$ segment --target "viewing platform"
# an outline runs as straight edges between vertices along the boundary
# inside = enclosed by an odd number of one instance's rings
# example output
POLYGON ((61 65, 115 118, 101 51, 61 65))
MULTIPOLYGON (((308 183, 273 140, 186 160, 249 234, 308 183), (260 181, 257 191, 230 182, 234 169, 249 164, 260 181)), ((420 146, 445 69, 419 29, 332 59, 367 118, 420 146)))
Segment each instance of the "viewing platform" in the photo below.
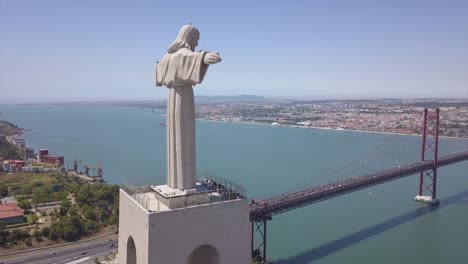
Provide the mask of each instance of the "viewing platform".
POLYGON ((180 208, 188 207, 234 200, 245 198, 245 189, 241 186, 232 182, 216 176, 216 179, 197 179, 195 188, 186 190, 175 189, 170 187, 167 185, 155 185, 123 188, 123 191, 131 197, 136 202, 141 206, 149 213, 154 213, 168 211, 180 208))
POLYGON ((249 218, 249 207, 243 187, 221 178, 214 179, 200 179, 196 181, 195 188, 187 190, 173 189, 166 185, 156 185, 136 187, 127 186, 120 189, 119 210, 119 263, 129 263, 128 259, 133 260, 132 264, 166 263, 213 263, 211 262, 193 262, 192 260, 201 256, 218 256, 220 263, 249 263, 251 256, 249 248, 250 227, 249 218), (199 255, 200 251, 204 255, 199 255))

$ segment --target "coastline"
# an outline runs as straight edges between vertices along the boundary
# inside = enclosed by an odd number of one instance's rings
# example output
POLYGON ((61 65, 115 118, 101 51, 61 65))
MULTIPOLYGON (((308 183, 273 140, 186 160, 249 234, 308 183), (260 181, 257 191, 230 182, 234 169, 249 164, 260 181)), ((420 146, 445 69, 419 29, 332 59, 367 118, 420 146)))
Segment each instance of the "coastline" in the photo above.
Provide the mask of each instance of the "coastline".
MULTIPOLYGON (((247 125, 257 125, 261 126, 280 127, 298 128, 303 129, 329 130, 337 131, 352 132, 366 133, 381 134, 393 135, 410 136, 421 136, 420 134, 412 133, 411 134, 407 133, 390 132, 380 131, 361 130, 345 129, 341 128, 321 127, 304 126, 294 125, 274 125, 265 123, 261 123, 250 121, 229 121, 217 120, 213 120, 198 118, 197 120, 209 122, 228 123, 240 124, 247 125)), ((468 137, 457 137, 445 136, 439 135, 440 138, 454 139, 463 140, 468 140, 468 137)))
POLYGON ((31 131, 30 129, 20 128, 20 131, 14 135, 10 136, 12 137, 16 137, 20 136, 25 133, 31 131))
MULTIPOLYGON (((355 129, 349 129, 326 127, 300 126, 301 125, 284 125, 280 124, 276 125, 273 125, 269 123, 262 123, 251 121, 233 121, 215 120, 200 118, 196 118, 196 120, 211 122, 240 124, 249 125, 269 126, 274 127, 285 127, 307 129, 328 130, 339 131, 354 132, 365 133, 384 134, 391 135, 414 136, 421 136, 421 134, 413 133, 404 133, 384 131, 359 130, 355 129)), ((165 113, 160 114, 161 118, 166 116, 164 109, 155 109, 150 107, 144 106, 122 106, 125 107, 156 110, 162 111, 165 113)), ((468 140, 468 137, 459 137, 439 135, 440 138, 455 139, 464 140, 468 140)), ((21 135, 31 130, 30 129, 20 128, 21 130, 16 134, 11 137, 16 137, 21 135)), ((106 107, 116 107, 114 106, 103 106, 106 107)))

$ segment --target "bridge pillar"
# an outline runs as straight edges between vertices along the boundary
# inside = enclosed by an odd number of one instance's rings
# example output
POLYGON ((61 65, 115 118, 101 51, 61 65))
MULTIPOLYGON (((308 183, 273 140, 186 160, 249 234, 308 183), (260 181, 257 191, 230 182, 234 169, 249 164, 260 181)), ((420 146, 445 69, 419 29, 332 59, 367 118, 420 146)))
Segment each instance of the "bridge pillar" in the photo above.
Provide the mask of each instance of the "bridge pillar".
POLYGON ((266 260, 267 242, 267 223, 268 219, 263 219, 263 220, 256 222, 258 221, 252 221, 252 245, 251 243, 252 249, 252 257, 253 261, 261 261, 261 263, 266 263, 267 259, 266 260), (254 232, 258 232, 260 236, 259 240, 260 244, 256 247, 255 246, 254 232))
MULTIPOLYGON (((268 207, 267 203, 262 202, 263 204, 263 209, 260 215, 254 219, 251 218, 251 244, 252 260, 257 262, 264 263, 268 263, 267 260, 267 222, 273 220, 267 209, 268 207), (255 237, 256 232, 260 235, 256 241, 255 237), (259 242, 258 246, 256 242, 259 242)), ((256 203, 252 198, 252 204, 256 203)))
POLYGON ((438 156, 438 141, 439 119, 440 110, 438 109, 433 112, 429 112, 427 108, 424 111, 423 123, 422 140, 421 162, 425 162, 426 158, 432 156, 433 162, 432 167, 420 173, 419 191, 415 199, 417 201, 433 204, 434 205, 439 203, 439 201, 436 197, 437 189, 437 178, 438 156))

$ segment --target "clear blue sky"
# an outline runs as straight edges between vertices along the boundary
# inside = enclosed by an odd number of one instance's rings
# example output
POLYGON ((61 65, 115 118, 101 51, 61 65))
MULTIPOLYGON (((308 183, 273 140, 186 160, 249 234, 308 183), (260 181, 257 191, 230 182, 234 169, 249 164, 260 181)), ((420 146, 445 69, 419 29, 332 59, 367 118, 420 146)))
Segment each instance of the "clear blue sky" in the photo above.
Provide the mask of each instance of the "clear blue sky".
POLYGON ((254 1, 250 0, 224 1, 132 1, 0 0, 0 101, 62 100, 81 99, 160 99, 166 97, 167 89, 154 87, 154 62, 162 57, 184 23, 191 22, 200 29, 201 37, 198 49, 219 52, 223 59, 222 64, 211 66, 203 84, 196 87, 195 93, 199 95, 227 95, 252 94, 276 97, 309 98, 447 97, 468 97, 468 0, 433 1, 429 0, 309 1, 254 1))

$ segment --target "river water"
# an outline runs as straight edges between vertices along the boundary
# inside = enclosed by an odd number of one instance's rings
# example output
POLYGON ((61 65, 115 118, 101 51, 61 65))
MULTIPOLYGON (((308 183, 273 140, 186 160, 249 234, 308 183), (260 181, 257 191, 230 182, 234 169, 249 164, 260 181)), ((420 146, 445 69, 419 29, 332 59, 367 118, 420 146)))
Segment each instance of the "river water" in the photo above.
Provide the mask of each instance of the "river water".
MULTIPOLYGON (((418 175, 412 176, 299 209, 275 217, 268 224, 268 257, 280 263, 438 263, 468 263, 468 161, 439 169, 438 195, 442 203, 436 210, 414 201, 418 186, 418 175)), ((325 175, 368 152, 390 138, 404 141, 405 145, 399 149, 399 160, 416 161, 420 150, 420 137, 342 131, 306 129, 212 122, 197 120, 197 172, 200 177, 206 172, 224 177, 245 186, 249 197, 262 197, 267 194, 288 190, 293 186, 304 186, 313 179, 325 175)), ((22 136, 33 149, 48 148, 51 153, 65 155, 65 162, 71 166, 75 157, 83 163, 94 167, 98 160, 103 163, 105 179, 111 183, 141 185, 165 182, 165 141, 164 112, 136 108, 17 105, 0 105, 1 119, 5 119, 31 130, 22 136)), ((441 139, 441 152, 449 153, 468 149, 467 140, 441 139)), ((380 165, 389 164, 388 159, 380 165)))

